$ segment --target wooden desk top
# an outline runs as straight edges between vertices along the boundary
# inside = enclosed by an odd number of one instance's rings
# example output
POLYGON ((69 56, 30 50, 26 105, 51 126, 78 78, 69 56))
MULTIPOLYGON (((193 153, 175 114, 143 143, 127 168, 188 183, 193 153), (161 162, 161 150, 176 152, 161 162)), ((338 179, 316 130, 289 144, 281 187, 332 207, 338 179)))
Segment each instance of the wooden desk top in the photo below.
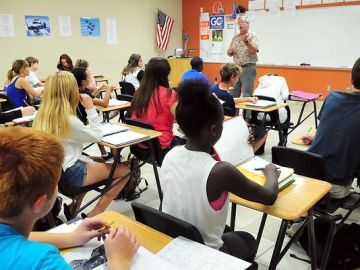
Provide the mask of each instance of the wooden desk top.
POLYGON ((271 206, 266 206, 262 204, 249 201, 241 198, 233 194, 230 195, 230 201, 237 204, 283 219, 288 220, 295 220, 306 214, 308 210, 314 206, 323 196, 329 192, 331 188, 331 184, 327 182, 301 176, 296 176, 294 183, 279 192, 276 202, 271 206))
POLYGON ((111 148, 119 149, 117 148, 122 148, 126 147, 143 142, 155 138, 160 137, 162 134, 163 133, 158 131, 146 129, 135 126, 123 124, 118 123, 118 125, 120 125, 125 126, 129 128, 129 130, 148 136, 147 138, 126 144, 125 145, 117 146, 108 143, 102 142, 98 143, 100 144, 111 148))
POLYGON ((107 82, 111 79, 110 78, 104 77, 97 77, 99 78, 94 78, 96 83, 101 82, 107 82))
POLYGON ((1 98, 0 99, 0 103, 5 102, 8 100, 1 98))
POLYGON ((119 105, 113 106, 109 106, 105 108, 100 106, 96 106, 96 109, 101 112, 107 112, 115 110, 123 109, 128 108, 130 108, 131 104, 131 102, 127 102, 119 105))
POLYGON ((288 106, 288 104, 284 103, 282 103, 272 106, 265 108, 257 107, 253 106, 249 106, 245 103, 238 103, 234 106, 238 109, 243 109, 256 111, 263 112, 271 112, 280 108, 288 106))
POLYGON ((106 211, 96 216, 96 217, 101 219, 109 223, 114 222, 111 227, 121 226, 129 228, 138 238, 140 241, 142 246, 154 253, 156 253, 169 243, 172 239, 171 237, 134 220, 117 212, 113 211, 106 211))

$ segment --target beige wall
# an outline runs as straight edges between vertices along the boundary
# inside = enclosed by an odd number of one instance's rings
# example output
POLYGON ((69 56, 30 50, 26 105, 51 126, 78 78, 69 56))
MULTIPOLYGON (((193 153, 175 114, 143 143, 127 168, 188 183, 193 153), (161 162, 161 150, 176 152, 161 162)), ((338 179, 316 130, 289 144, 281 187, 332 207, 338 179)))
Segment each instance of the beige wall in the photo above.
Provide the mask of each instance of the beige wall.
POLYGON ((59 1, 49 0, 36 0, 32 1, 18 0, 14 1, 0 0, 0 14, 14 14, 15 32, 15 37, 0 37, 0 82, 2 86, 6 78, 6 73, 15 59, 33 56, 40 60, 38 75, 43 78, 57 70, 56 65, 60 54, 65 53, 69 54, 74 62, 79 58, 87 59, 94 74, 106 75, 112 79, 111 83, 118 85, 121 70, 127 62, 129 56, 133 53, 140 53, 146 63, 154 55, 166 56, 173 54, 174 48, 182 47, 181 33, 182 29, 182 0, 99 0, 63 0, 59 1), (156 21, 158 8, 174 19, 174 23, 167 51, 157 50, 156 41, 156 21), (50 16, 51 37, 26 37, 24 15, 39 15, 50 16), (101 37, 80 37, 80 17, 99 17, 101 26, 101 37), (118 45, 108 45, 106 41, 106 18, 115 18, 117 22, 118 45), (72 37, 59 37, 58 15, 71 16, 72 30, 72 37))

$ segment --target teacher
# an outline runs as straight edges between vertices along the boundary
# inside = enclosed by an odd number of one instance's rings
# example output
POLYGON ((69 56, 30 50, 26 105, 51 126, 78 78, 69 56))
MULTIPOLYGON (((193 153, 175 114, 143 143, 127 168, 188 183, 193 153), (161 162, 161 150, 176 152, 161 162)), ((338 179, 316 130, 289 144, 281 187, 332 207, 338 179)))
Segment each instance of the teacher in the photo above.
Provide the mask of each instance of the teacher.
POLYGON ((249 21, 247 17, 242 16, 238 18, 238 23, 240 31, 238 35, 234 36, 230 45, 227 51, 228 56, 232 56, 235 64, 240 65, 242 69, 242 73, 239 81, 230 92, 234 97, 240 97, 241 93, 240 87, 243 89, 243 97, 253 96, 253 88, 254 82, 256 75, 256 63, 258 60, 257 56, 258 48, 258 39, 257 35, 253 32, 249 31, 249 21))

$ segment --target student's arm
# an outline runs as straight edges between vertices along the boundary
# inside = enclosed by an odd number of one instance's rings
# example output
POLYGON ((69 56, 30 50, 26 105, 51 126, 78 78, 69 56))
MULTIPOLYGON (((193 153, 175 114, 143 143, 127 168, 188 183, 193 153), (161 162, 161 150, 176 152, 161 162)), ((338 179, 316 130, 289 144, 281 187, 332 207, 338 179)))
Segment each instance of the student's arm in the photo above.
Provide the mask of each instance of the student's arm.
POLYGON ((117 228, 111 231, 107 237, 104 242, 105 250, 108 261, 108 265, 111 270, 126 270, 130 269, 130 262, 133 256, 134 256, 140 245, 135 236, 126 228, 117 228))
POLYGON ((72 247, 79 246, 84 244, 90 240, 96 237, 100 238, 105 236, 105 234, 109 233, 110 226, 109 224, 98 219, 92 218, 87 218, 81 223, 75 231, 68 233, 61 233, 39 232, 31 232, 29 236, 29 240, 43 243, 47 243, 55 246, 60 249, 72 247))
POLYGON ((24 117, 22 116, 32 115, 37 110, 33 107, 29 106, 21 109, 15 110, 8 112, 0 112, 0 124, 1 124, 12 121, 14 119, 24 117))
POLYGON ((16 87, 21 89, 21 88, 23 89, 29 94, 36 97, 41 95, 43 91, 43 89, 41 90, 36 90, 32 87, 31 86, 28 81, 24 78, 19 78, 16 83, 16 87))
POLYGON ((265 168, 264 173, 266 180, 264 187, 248 179, 235 167, 229 163, 225 162, 218 162, 213 168, 210 173, 207 184, 207 193, 209 201, 213 201, 219 198, 223 191, 228 191, 244 199, 267 205, 271 205, 276 201, 278 193, 278 178, 280 173, 273 164, 268 164, 265 168))
POLYGON ((106 87, 106 92, 103 99, 95 99, 94 101, 94 105, 104 107, 104 108, 108 107, 110 99, 111 99, 111 95, 115 87, 108 85, 106 87))
POLYGON ((234 100, 235 104, 240 103, 248 102, 255 103, 259 100, 258 99, 257 97, 246 97, 242 98, 234 98, 234 100))
POLYGON ((250 53, 255 54, 260 50, 258 50, 259 46, 258 43, 258 39, 256 35, 249 39, 248 36, 249 35, 247 32, 247 36, 244 38, 244 42, 247 48, 250 53))

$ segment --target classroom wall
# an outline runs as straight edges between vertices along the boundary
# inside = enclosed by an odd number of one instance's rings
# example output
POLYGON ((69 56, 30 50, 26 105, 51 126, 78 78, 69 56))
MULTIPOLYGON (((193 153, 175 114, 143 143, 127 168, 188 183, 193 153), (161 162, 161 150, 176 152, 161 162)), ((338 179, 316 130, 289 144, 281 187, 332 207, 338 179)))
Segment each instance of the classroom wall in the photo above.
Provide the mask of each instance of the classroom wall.
POLYGON ((140 53, 146 63, 153 56, 159 55, 166 57, 172 54, 175 48, 182 47, 182 0, 134 0, 130 1, 122 0, 104 0, 100 1, 90 0, 76 0, 48 1, 44 0, 28 1, 22 0, 12 1, 0 0, 0 14, 13 14, 15 25, 15 37, 0 37, 0 50, 1 54, 0 67, 0 82, 2 87, 5 80, 7 71, 15 59, 33 56, 40 60, 38 73, 39 77, 45 78, 48 74, 57 71, 56 67, 60 54, 65 53, 69 54, 74 62, 79 58, 87 59, 95 75, 100 74, 111 78, 111 83, 118 85, 121 71, 126 64, 131 53, 140 53), (174 19, 174 23, 167 51, 162 51, 156 47, 156 24, 158 8, 174 19), (51 37, 26 37, 24 15, 43 15, 50 17, 51 37), (101 37, 80 37, 80 17, 100 17, 101 37), (106 40, 106 18, 115 18, 117 22, 118 43, 114 45, 107 45, 106 40), (71 16, 72 30, 72 37, 59 37, 58 15, 71 16))
MULTIPOLYGON (((285 66, 263 66, 259 65, 257 69, 256 87, 258 84, 257 78, 270 72, 279 74, 285 77, 291 90, 301 90, 309 92, 318 92, 327 95, 327 90, 329 86, 333 89, 343 90, 351 86, 351 69, 312 68, 297 67, 285 66)), ((200 8, 203 7, 203 11, 212 13, 212 1, 202 0, 195 1, 189 0, 183 0, 183 33, 189 33, 190 35, 189 48, 196 48, 199 54, 199 22, 200 8)), ((210 63, 204 63, 204 72, 212 82, 215 77, 219 77, 219 70, 222 64, 210 63)), ((222 2, 225 10, 225 14, 231 14, 234 1, 232 0, 223 0, 222 2)), ((246 7, 248 2, 245 0, 237 1, 237 4, 246 7)), ((261 36, 259 36, 260 42, 260 46, 266 46, 266 44, 261 44, 261 36)), ((258 62, 262 62, 260 58, 258 62)))

